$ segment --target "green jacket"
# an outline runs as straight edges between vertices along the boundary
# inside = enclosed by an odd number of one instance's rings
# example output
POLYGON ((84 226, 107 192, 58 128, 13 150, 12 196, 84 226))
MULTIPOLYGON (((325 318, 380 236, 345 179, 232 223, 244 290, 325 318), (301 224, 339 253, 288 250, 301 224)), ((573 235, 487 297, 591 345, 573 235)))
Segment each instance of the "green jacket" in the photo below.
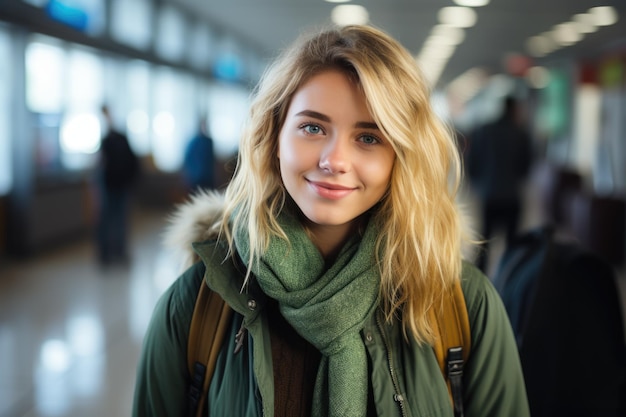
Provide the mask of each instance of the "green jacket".
MULTIPOLYGON (((248 416, 273 416, 273 383, 272 360, 267 318, 264 313, 265 295, 253 282, 241 293, 241 272, 228 262, 224 263, 221 249, 216 251, 214 241, 194 245, 202 260, 186 271, 163 295, 156 306, 144 342, 137 378, 133 410, 133 416, 184 416, 187 404, 187 392, 190 382, 186 356, 190 322, 199 285, 205 278, 211 288, 219 293, 236 313, 219 358, 209 392, 208 401, 219 399, 228 401, 228 410, 209 410, 209 415, 248 416), (234 336, 242 321, 248 335, 247 348, 238 354, 233 354, 234 336)), ((464 371, 464 400, 466 417, 523 417, 530 416, 518 353, 507 315, 499 296, 487 278, 470 264, 464 263, 462 285, 468 309, 472 339, 471 354, 464 371)), ((404 340, 400 322, 387 323, 377 313, 361 332, 370 360, 370 393, 378 416, 452 417, 453 413, 446 385, 432 348, 404 340)))

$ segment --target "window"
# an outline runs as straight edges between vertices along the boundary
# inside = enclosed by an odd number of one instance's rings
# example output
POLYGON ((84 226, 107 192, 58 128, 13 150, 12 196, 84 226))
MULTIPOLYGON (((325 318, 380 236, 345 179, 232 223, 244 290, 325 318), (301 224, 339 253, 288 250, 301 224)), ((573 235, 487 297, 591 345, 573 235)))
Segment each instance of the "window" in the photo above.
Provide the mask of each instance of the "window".
POLYGON ((202 22, 196 22, 196 24, 191 28, 189 38, 189 47, 186 48, 188 62, 194 67, 200 69, 209 69, 212 60, 214 45, 214 36, 206 24, 202 22))
POLYGON ((81 170, 91 167, 95 160, 95 154, 99 148, 102 130, 99 117, 99 109, 103 99, 103 71, 101 62, 99 57, 91 51, 78 47, 69 49, 66 73, 67 79, 72 81, 66 83, 66 105, 60 128, 60 146, 61 164, 64 169, 73 170, 81 170))
POLYGON ((249 108, 249 91, 242 87, 225 83, 223 84, 213 84, 208 91, 208 107, 209 127, 210 133, 214 141, 216 157, 230 157, 237 151, 243 124, 247 116, 249 108))
POLYGON ((63 106, 63 97, 64 69, 66 65, 66 55, 59 43, 51 38, 36 35, 26 48, 26 100, 28 109, 36 113, 61 113, 63 106))
POLYGON ((158 69, 155 74, 154 91, 154 111, 152 121, 152 135, 153 139, 152 148, 155 164, 158 169, 167 172, 174 172, 179 170, 182 165, 185 144, 194 132, 196 123, 195 119, 196 111, 194 96, 194 84, 192 76, 164 67, 158 69))
POLYGON ((155 50, 159 55, 168 60, 175 62, 182 60, 185 52, 187 39, 185 18, 178 10, 170 6, 164 6, 158 15, 158 28, 156 36, 155 50))
MULTIPOLYGON (((12 188, 13 179, 12 172, 12 150, 10 138, 12 137, 11 133, 12 125, 11 109, 12 77, 12 65, 1 65, 0 68, 0 196, 8 194, 12 188)), ((10 35, 0 27, 0 62, 11 62, 11 42, 10 35)))
POLYGON ((52 39, 36 35, 26 48, 26 84, 27 106, 34 116, 35 149, 37 172, 39 176, 89 168, 93 165, 101 136, 99 109, 103 99, 103 71, 100 58, 90 50, 82 47, 72 47, 66 48, 60 43, 52 39))
POLYGON ((125 69, 125 94, 122 95, 126 105, 126 118, 125 125, 130 144, 135 151, 141 155, 146 155, 150 153, 151 149, 150 112, 151 82, 151 69, 149 64, 143 61, 132 61, 124 65, 125 69))
POLYGON ((112 38, 119 42, 141 50, 145 50, 149 48, 151 42, 152 32, 152 2, 148 0, 114 0, 111 5, 111 34, 112 38))

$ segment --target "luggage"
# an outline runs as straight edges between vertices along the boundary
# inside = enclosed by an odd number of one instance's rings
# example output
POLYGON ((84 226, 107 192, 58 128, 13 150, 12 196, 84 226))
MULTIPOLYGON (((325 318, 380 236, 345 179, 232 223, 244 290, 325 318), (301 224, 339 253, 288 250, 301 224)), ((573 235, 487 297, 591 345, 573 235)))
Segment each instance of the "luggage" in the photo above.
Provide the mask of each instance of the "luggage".
POLYGON ((532 417, 555 416, 626 416, 626 346, 622 313, 613 269, 606 261, 576 243, 558 239, 551 227, 541 227, 516 238, 504 252, 493 281, 504 302, 517 340, 532 417))

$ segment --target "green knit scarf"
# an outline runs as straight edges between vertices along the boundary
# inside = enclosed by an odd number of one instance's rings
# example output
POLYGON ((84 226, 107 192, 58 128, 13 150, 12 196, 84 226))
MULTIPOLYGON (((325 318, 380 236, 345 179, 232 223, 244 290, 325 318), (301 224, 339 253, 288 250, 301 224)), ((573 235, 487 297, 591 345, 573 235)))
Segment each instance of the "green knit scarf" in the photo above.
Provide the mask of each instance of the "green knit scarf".
MULTIPOLYGON (((273 238, 266 253, 262 257, 260 262, 252 266, 252 270, 264 292, 278 301, 281 313, 296 331, 318 349, 322 354, 314 389, 312 416, 357 416, 366 416, 368 379, 366 351, 359 333, 377 306, 380 278, 375 262, 375 250, 376 228, 370 223, 362 238, 354 236, 341 250, 334 264, 327 269, 320 253, 308 237, 298 219, 283 212, 278 220, 290 240, 289 244, 280 238, 273 238)), ((248 260, 249 242, 246 231, 237 233, 236 246, 243 260, 248 260)))

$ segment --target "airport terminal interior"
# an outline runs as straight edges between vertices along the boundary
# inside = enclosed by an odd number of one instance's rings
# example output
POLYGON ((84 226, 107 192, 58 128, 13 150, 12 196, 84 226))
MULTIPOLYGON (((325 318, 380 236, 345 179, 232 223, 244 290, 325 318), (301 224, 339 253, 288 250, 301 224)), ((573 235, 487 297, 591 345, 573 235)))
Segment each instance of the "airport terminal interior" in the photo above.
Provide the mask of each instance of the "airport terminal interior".
MULTIPOLYGON (((142 341, 156 301, 182 271, 179 257, 163 241, 173 210, 189 198, 189 189, 181 172, 186 146, 204 120, 214 143, 214 188, 223 190, 236 167, 238 135, 248 110, 251 91, 273 53, 268 45, 258 48, 218 14, 201 21, 193 12, 201 1, 129 0, 3 0, 0 4, 0 296, 0 417, 118 417, 130 415, 136 372, 142 341), (98 192, 94 173, 100 142, 106 128, 100 108, 105 102, 110 109, 113 125, 127 134, 130 146, 139 158, 140 174, 131 192, 127 252, 116 262, 103 262, 98 253, 96 228, 98 192)), ((497 117, 503 96, 516 96, 524 105, 524 119, 533 139, 534 160, 524 188, 519 233, 551 224, 560 236, 577 243, 610 265, 624 316, 626 303, 626 6, 622 1, 576 0, 583 7, 575 21, 598 6, 609 18, 610 40, 576 55, 564 48, 553 61, 538 35, 528 42, 526 51, 508 59, 498 71, 473 68, 455 75, 443 66, 426 70, 433 83, 433 106, 457 130, 461 150, 474 128, 497 117)), ((473 228, 480 231, 480 199, 466 178, 458 197, 473 228)), ((493 237, 485 273, 492 279, 507 248, 502 230, 493 237)), ((476 259, 476 250, 465 253, 469 260, 476 259)), ((507 4, 525 4, 524 0, 507 0, 507 4)), ((267 1, 273 8, 287 3, 267 1)), ((497 0, 480 8, 498 7, 497 0)), ((557 5, 547 15, 558 16, 557 5)), ((446 7, 458 3, 444 0, 446 7)), ((368 17, 377 22, 373 10, 368 17)))

